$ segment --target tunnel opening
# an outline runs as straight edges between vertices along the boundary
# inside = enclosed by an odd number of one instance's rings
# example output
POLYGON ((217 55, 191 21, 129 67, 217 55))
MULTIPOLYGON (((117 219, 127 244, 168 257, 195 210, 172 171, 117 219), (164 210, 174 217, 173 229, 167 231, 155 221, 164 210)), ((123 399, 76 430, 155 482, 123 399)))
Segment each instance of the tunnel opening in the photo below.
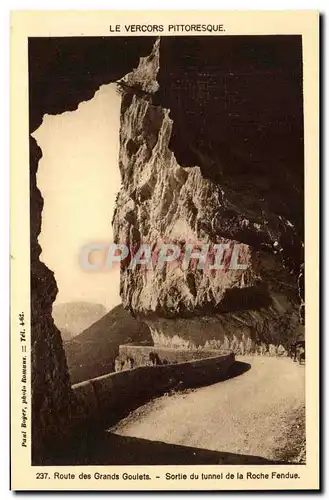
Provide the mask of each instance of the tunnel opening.
MULTIPOLYGON (((213 92, 203 85, 205 77, 200 68, 200 61, 205 55, 211 77, 214 69, 211 63, 211 52, 207 55, 208 40, 199 55, 193 52, 193 41, 186 40, 182 46, 182 36, 179 40, 165 40, 161 45, 163 62, 159 76, 160 91, 155 94, 153 104, 160 104, 170 112, 173 123, 173 134, 171 138, 170 148, 182 164, 199 164, 204 178, 223 178, 218 159, 218 149, 224 165, 232 174, 226 182, 226 193, 230 194, 231 204, 227 207, 233 214, 229 221, 232 226, 227 234, 232 239, 237 226, 234 217, 239 221, 239 214, 249 210, 257 226, 245 233, 249 236, 258 235, 259 217, 266 213, 268 220, 264 221, 272 232, 278 231, 288 223, 277 222, 278 215, 287 216, 278 203, 279 198, 271 195, 271 187, 256 179, 262 169, 257 162, 243 162, 248 151, 242 143, 240 152, 234 150, 234 157, 239 156, 243 161, 238 163, 234 160, 235 169, 229 168, 233 160, 224 147, 227 137, 218 138, 218 129, 214 138, 205 138, 204 131, 199 133, 200 125, 204 124, 207 114, 199 104, 205 103, 208 110, 213 92), (188 45, 191 49, 195 60, 190 69, 202 72, 196 87, 189 84, 191 72, 181 74, 174 64, 173 54, 182 56, 188 45), (254 186, 248 186, 244 181, 245 173, 254 166, 254 186), (177 90, 184 98, 184 107, 175 105, 177 90), (259 196, 251 195, 251 188, 256 186, 259 196), (177 74, 181 80, 177 83, 177 74), (242 207, 241 200, 245 201, 242 207)), ((154 42, 154 37, 141 37, 134 39, 104 38, 98 39, 68 39, 64 40, 42 39, 41 44, 35 40, 29 41, 30 79, 30 125, 32 133, 39 126, 45 113, 52 115, 75 109, 80 102, 90 99, 101 84, 117 81, 138 65, 139 56, 150 55, 154 42)), ((63 348, 56 328, 51 317, 52 307, 58 289, 53 274, 42 262, 41 247, 38 241, 41 225, 41 218, 44 202, 36 183, 36 173, 42 154, 32 137, 31 142, 31 279, 32 336, 33 402, 33 419, 35 456, 42 456, 42 448, 48 437, 53 433, 52 439, 65 436, 65 429, 70 418, 69 402, 72 395, 63 348)), ((248 130, 248 123, 229 120, 228 114, 221 117, 221 127, 225 130, 225 116, 231 125, 232 141, 237 135, 240 141, 246 138, 236 132, 235 123, 248 130)), ((302 196, 293 197, 292 207, 295 214, 300 213, 302 196)), ((128 144, 128 154, 134 155, 139 144, 135 141, 128 144)), ((291 258, 297 269, 300 262, 291 251, 291 258)), ((124 105, 129 106, 132 96, 128 96, 124 105)), ((295 186, 291 183, 284 186, 288 191, 295 186)), ((289 217, 298 226, 298 217, 289 217)), ((299 162, 298 179, 303 169, 299 162)), ((282 73, 282 68, 278 66, 276 76, 282 73)), ((299 237, 296 237, 296 248, 299 248, 299 237)), ((274 128, 279 125, 274 115, 274 128)), ((300 39, 294 50, 299 51, 300 39)), ((298 149, 302 143, 298 137, 298 149)), ((298 92, 297 101, 302 96, 298 92)), ((280 179, 278 187, 283 186, 280 179)), ((268 77, 272 82, 273 74, 268 77)), ((280 149, 273 147, 274 152, 280 149)))
POLYGON ((37 173, 37 185, 44 200, 41 230, 38 240, 42 250, 40 258, 54 273, 58 288, 58 292, 52 313, 56 326, 60 329, 63 341, 69 341, 99 319, 120 302, 119 291, 119 270, 117 266, 112 269, 100 268, 98 272, 91 272, 81 265, 80 256, 85 245, 90 245, 90 259, 96 261, 102 258, 100 252, 92 251, 99 242, 110 243, 113 239, 111 220, 113 215, 116 197, 121 185, 119 162, 120 99, 115 84, 102 85, 91 100, 80 103, 77 110, 55 115, 44 115, 42 124, 33 134, 43 153, 37 173))
MULTIPOLYGON (((77 109, 79 103, 90 100, 101 86, 115 82, 137 65, 140 56, 149 54, 154 42, 154 37, 132 37, 128 39, 121 37, 38 37, 28 39, 29 88, 30 175, 30 250, 31 272, 31 359, 32 381, 32 464, 39 465, 45 463, 65 442, 69 435, 73 414, 73 397, 67 363, 60 332, 53 322, 52 311, 58 290, 54 274, 44 263, 40 257, 42 249, 38 240, 41 231, 44 200, 37 184, 37 173, 43 153, 32 134, 42 125, 44 115, 56 115, 77 109)), ((108 223, 110 227, 111 215, 108 212, 108 223)))

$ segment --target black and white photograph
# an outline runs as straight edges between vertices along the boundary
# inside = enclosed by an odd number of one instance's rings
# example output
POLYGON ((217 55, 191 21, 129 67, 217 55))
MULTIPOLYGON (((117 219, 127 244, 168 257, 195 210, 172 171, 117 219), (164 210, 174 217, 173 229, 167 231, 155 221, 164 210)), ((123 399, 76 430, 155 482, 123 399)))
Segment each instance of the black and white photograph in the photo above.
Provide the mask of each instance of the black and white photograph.
MULTIPOLYGON (((66 489, 75 489, 74 480, 91 480, 102 489, 117 489, 117 481, 139 483, 135 488, 147 490, 152 481, 195 481, 197 489, 220 486, 232 471, 232 480, 265 480, 259 489, 267 489, 266 479, 297 489, 303 466, 310 466, 308 449, 315 445, 306 436, 308 352, 313 363, 312 326, 308 319, 305 223, 308 192, 305 159, 305 47, 302 33, 231 34, 221 16, 210 18, 210 23, 181 21, 162 24, 146 16, 143 24, 108 22, 108 36, 31 36, 27 37, 29 189, 29 310, 21 309, 18 319, 20 332, 19 393, 21 404, 19 445, 28 450, 30 463, 41 488, 55 488, 56 481, 66 481, 66 489), (192 474, 174 466, 194 466, 192 474), (148 466, 169 466, 151 470, 148 466)), ((314 343, 318 334, 314 323, 314 343)))

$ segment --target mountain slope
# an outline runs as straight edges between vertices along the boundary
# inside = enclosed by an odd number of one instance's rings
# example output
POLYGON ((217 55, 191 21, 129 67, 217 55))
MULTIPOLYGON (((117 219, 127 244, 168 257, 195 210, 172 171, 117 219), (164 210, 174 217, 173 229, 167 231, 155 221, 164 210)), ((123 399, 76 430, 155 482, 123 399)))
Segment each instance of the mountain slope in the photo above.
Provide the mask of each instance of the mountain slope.
POLYGON ((114 363, 115 359, 118 354, 118 345, 131 342, 144 342, 148 344, 153 344, 149 329, 144 323, 136 319, 124 309, 122 305, 118 305, 99 320, 92 325, 73 339, 64 344, 72 384, 114 371, 114 363))
POLYGON ((61 328, 60 331, 63 343, 69 341, 73 339, 75 335, 66 328, 61 328))
POLYGON ((53 306, 52 315, 57 328, 62 332, 62 337, 63 341, 68 340, 62 330, 71 332, 71 338, 82 332, 106 314, 107 310, 103 305, 80 301, 81 302, 70 302, 57 304, 53 306))

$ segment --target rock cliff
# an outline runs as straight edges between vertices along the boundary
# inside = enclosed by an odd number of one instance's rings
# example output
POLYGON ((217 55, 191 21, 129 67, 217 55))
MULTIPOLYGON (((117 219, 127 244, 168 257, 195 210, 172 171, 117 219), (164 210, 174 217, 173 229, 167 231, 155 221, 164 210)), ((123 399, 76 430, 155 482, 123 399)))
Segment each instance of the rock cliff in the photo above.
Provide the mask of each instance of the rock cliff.
POLYGON ((60 332, 55 326, 52 316, 52 306, 57 294, 57 287, 53 272, 49 270, 39 258, 41 251, 38 238, 41 228, 41 216, 43 204, 43 200, 36 183, 36 174, 38 163, 43 154, 32 137, 30 143, 30 175, 31 203, 30 208, 32 216, 30 229, 31 239, 31 371, 32 379, 31 383, 32 391, 32 463, 36 465, 45 464, 58 447, 63 445, 68 434, 71 417, 71 408, 72 394, 70 380, 60 332))
MULTIPOLYGON (((197 53, 188 52, 194 66, 194 75, 188 73, 190 62, 186 63, 178 84, 172 85, 175 74, 172 42, 158 40, 149 56, 141 58, 138 67, 121 79, 120 90, 122 97, 120 141, 120 167, 122 183, 113 220, 116 243, 127 244, 133 253, 144 244, 152 246, 152 254, 156 255, 161 243, 176 243, 182 248, 187 244, 226 244, 228 248, 223 261, 230 258, 235 244, 239 244, 239 262, 246 264, 246 269, 231 269, 226 265, 223 270, 205 271, 191 266, 185 270, 178 264, 166 264, 160 269, 155 266, 138 266, 132 271, 126 258, 121 265, 121 295, 124 306, 145 319, 151 328, 155 343, 170 344, 172 338, 197 345, 224 340, 227 336, 235 340, 250 338, 257 343, 287 345, 293 335, 299 320, 298 274, 302 258, 302 179, 303 163, 301 158, 299 129, 291 131, 291 148, 282 136, 281 147, 287 151, 286 156, 277 143, 277 156, 268 140, 269 155, 253 159, 258 149, 265 149, 261 137, 256 135, 248 153, 242 150, 241 142, 251 141, 250 128, 263 126, 261 120, 249 112, 249 125, 239 123, 241 136, 236 135, 235 145, 216 138, 216 130, 223 127, 222 105, 216 104, 216 98, 224 90, 217 87, 200 90, 205 74, 211 79, 211 73, 218 70, 213 61, 199 62, 197 53), (189 94, 190 105, 183 108, 181 100, 173 96, 173 87, 176 93, 189 94), (211 104, 212 108, 208 117, 203 114, 211 104), (197 93, 192 85, 199 84, 197 93), (293 179, 289 186, 287 178, 293 179)), ((267 96, 262 102, 266 122, 269 112, 278 112, 276 100, 267 96)), ((239 97, 250 105, 253 96, 246 84, 239 97)), ((281 138, 275 127, 267 126, 272 142, 281 138)), ((175 60, 182 55, 181 45, 175 45, 175 60)), ((289 94, 289 70, 283 75, 289 94)), ((263 78, 266 83, 267 68, 260 68, 263 78)), ((296 117, 288 115, 292 129, 296 117)), ((233 126, 227 117, 227 128, 233 126)), ((250 68, 250 75, 258 68, 250 68)), ((290 73, 296 78, 294 67, 290 73)), ((278 92, 285 94, 278 84, 278 92)))
MULTIPOLYGON (((120 80, 122 97, 120 143, 120 166, 122 181, 114 221, 116 240, 137 249, 141 243, 158 245, 163 241, 169 243, 227 243, 232 250, 234 242, 241 245, 241 258, 248 268, 203 274, 195 269, 186 272, 179 267, 169 266, 160 271, 130 271, 123 262, 121 273, 121 294, 125 307, 146 320, 151 327, 155 343, 172 345, 209 344, 216 348, 218 341, 231 348, 251 339, 265 346, 272 343, 285 345, 294 334, 300 305, 303 313, 303 228, 303 140, 301 38, 297 36, 253 37, 180 37, 165 37, 160 42, 151 37, 74 37, 29 39, 30 133, 39 126, 45 113, 54 114, 75 109, 81 101, 91 98, 100 85, 120 80)), ((54 444, 64 444, 71 420, 71 388, 60 333, 54 324, 50 311, 58 290, 53 274, 39 259, 41 249, 37 240, 40 232, 43 201, 36 184, 36 173, 41 152, 32 138, 30 142, 31 200, 32 433, 32 456, 34 464, 50 463, 54 444)))
MULTIPOLYGON (((72 391, 60 331, 56 328, 52 316, 52 306, 57 294, 57 286, 54 275, 40 260, 41 248, 37 240, 41 229, 43 199, 36 183, 36 177, 38 166, 42 153, 35 140, 30 136, 30 217, 31 301, 32 415, 32 461, 33 465, 51 464, 55 454, 66 452, 73 412, 72 391)), ((29 103, 30 134, 40 126, 44 114, 55 114, 76 109, 81 101, 91 99, 100 85, 116 81, 136 65, 141 54, 150 52, 155 39, 149 37, 65 37, 29 38, 29 103)))

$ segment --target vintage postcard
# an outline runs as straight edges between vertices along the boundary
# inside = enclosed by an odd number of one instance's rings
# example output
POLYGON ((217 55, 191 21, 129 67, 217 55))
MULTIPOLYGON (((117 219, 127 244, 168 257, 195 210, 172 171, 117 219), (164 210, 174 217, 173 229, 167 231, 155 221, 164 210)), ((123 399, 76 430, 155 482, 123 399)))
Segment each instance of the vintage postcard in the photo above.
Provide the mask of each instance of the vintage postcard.
POLYGON ((319 490, 319 145, 319 16, 317 11, 130 12, 92 11, 16 11, 11 14, 11 359, 11 489, 16 490, 213 490, 319 490))

